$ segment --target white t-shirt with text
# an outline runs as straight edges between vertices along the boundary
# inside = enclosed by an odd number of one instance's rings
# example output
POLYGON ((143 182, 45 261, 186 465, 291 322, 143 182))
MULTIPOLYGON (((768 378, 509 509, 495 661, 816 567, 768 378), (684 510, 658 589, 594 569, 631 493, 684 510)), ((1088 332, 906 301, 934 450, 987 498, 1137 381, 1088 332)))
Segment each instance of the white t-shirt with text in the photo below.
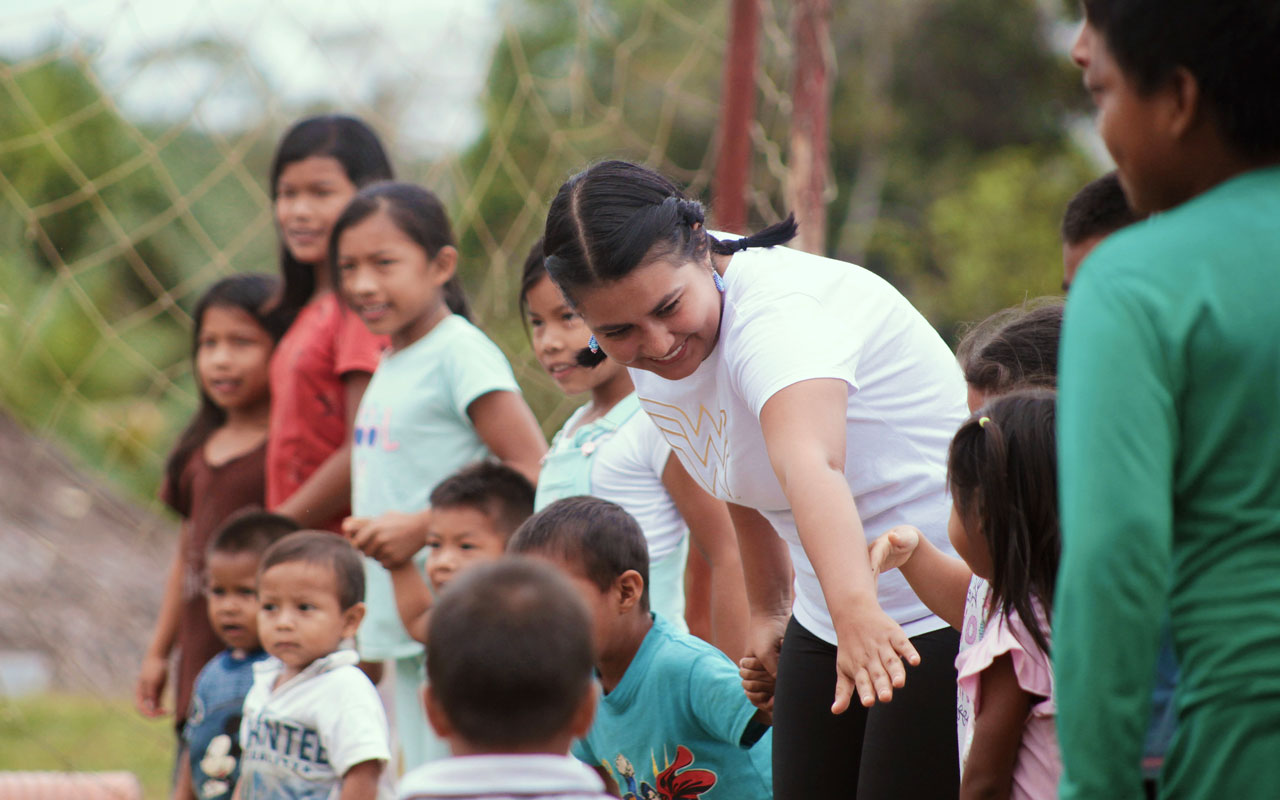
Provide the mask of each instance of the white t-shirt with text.
MULTIPOLYGON (((845 474, 869 542, 896 524, 914 524, 945 553, 954 553, 946 534, 950 505, 945 485, 947 451, 952 436, 966 416, 966 386, 951 351, 920 313, 888 283, 861 267, 782 247, 744 250, 734 256, 724 276, 726 291, 717 346, 690 377, 671 382, 645 370, 630 370, 643 408, 649 413, 689 472, 710 492, 724 500, 759 510, 788 545, 795 570, 795 618, 810 632, 834 645, 835 632, 815 571, 803 549, 789 503, 772 469, 760 424, 761 410, 777 392, 800 381, 827 378, 844 381, 848 389, 845 474)), ((879 605, 912 636, 945 627, 917 598, 899 573, 888 573, 878 578, 879 605)))

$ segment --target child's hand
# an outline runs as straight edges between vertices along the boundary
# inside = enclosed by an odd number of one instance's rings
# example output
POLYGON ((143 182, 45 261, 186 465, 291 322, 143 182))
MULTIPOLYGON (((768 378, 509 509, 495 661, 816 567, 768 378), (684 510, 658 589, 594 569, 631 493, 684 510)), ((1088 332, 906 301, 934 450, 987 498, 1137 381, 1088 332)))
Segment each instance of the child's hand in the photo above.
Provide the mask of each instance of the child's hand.
POLYGON ((761 661, 754 656, 746 656, 739 661, 739 672, 745 693, 752 704, 763 711, 771 712, 773 705, 774 691, 776 679, 774 675, 768 672, 761 661))
POLYGON ((413 513, 387 512, 375 518, 348 517, 342 524, 343 532, 356 548, 368 556, 377 560, 384 568, 393 569, 405 563, 425 546, 426 512, 413 513))
POLYGON ((166 715, 170 712, 162 706, 162 697, 168 675, 168 663, 167 658, 149 654, 144 657, 135 687, 135 705, 138 711, 145 716, 154 718, 166 715))
POLYGON ((905 565, 919 544, 921 533, 917 528, 906 524, 893 528, 875 540, 870 546, 869 556, 872 572, 876 575, 905 565))

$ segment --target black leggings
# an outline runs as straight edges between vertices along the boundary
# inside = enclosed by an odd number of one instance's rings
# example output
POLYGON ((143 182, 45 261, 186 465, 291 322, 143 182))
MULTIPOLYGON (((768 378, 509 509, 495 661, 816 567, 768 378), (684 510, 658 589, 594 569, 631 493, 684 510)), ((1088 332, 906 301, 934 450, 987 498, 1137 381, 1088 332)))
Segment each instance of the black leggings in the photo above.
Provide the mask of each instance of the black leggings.
POLYGON ((956 675, 954 664, 960 635, 950 627, 914 637, 910 640, 921 656, 920 666, 907 668, 905 689, 895 689, 892 702, 863 709, 855 695, 848 711, 838 717, 830 712, 836 684, 836 647, 815 636, 792 618, 786 631, 779 660, 774 709, 773 774, 775 800, 811 800, 819 798, 954 800, 959 788, 956 722, 956 675))

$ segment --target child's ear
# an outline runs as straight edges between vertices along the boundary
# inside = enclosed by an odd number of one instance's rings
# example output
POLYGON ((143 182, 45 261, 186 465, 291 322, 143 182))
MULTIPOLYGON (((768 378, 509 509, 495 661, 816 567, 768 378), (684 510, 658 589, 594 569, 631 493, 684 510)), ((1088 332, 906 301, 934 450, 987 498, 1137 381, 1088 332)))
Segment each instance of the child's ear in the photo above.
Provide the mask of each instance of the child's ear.
POLYGON ((1181 139, 1203 118, 1200 90, 1197 79, 1187 68, 1179 66, 1174 69, 1164 90, 1168 97, 1167 124, 1169 132, 1174 139, 1181 139))
POLYGON ((446 245, 439 250, 431 262, 435 270, 434 278, 438 285, 442 285, 454 276, 456 272, 458 257, 458 251, 452 246, 446 245))
POLYGON ((615 580, 615 587, 619 593, 619 613, 628 613, 640 605, 644 589, 644 578, 635 570, 627 570, 615 580))
POLYGON ((342 637, 347 638, 354 637, 366 612, 366 606, 364 602, 359 602, 344 611, 342 617, 342 637))
POLYGON ((454 733, 451 725, 429 683, 422 686, 422 700, 428 722, 439 738, 448 740, 454 733))

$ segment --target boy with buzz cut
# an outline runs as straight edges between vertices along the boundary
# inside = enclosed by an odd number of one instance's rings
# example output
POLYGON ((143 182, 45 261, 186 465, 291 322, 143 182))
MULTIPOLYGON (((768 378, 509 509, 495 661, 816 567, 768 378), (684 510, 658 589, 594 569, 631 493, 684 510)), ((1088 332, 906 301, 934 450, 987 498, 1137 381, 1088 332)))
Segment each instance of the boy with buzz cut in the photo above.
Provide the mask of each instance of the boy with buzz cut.
POLYGON ((625 798, 667 797, 706 800, 764 800, 772 797, 772 734, 768 712, 754 708, 743 691, 737 667, 720 651, 692 635, 681 633, 648 609, 648 546, 637 522, 618 505, 592 497, 571 497, 555 502, 530 518, 512 537, 508 552, 542 558, 566 573, 592 611, 596 671, 603 695, 591 730, 573 746, 573 755, 615 779, 625 798))
POLYGON ((258 630, 264 649, 275 658, 256 665, 253 685, 245 699, 240 738, 243 754, 237 796, 242 800, 373 800, 389 752, 387 723, 379 695, 365 674, 357 668, 358 654, 343 643, 354 636, 364 613, 364 561, 346 540, 327 532, 301 531, 284 537, 265 551, 258 574, 258 630))
POLYGON ((1140 760, 1162 623, 1167 614, 1182 675, 1176 693, 1177 729, 1161 775, 1160 796, 1171 798, 1280 798, 1280 514, 1280 102, 1280 4, 1273 0, 1085 0, 1086 22, 1071 52, 1098 107, 1098 127, 1116 163, 1124 193, 1137 213, 1161 213, 1109 237, 1095 250, 1076 280, 1067 309, 1061 358, 1059 425, 1062 556, 1053 620, 1064 799, 1142 797, 1140 760))
POLYGON ((1068 202, 1061 224, 1061 233, 1064 271, 1063 291, 1069 290, 1081 263, 1104 238, 1140 220, 1142 216, 1134 212, 1125 196, 1117 173, 1113 171, 1088 183, 1068 202))
POLYGON ((523 800, 605 800, 604 785, 596 772, 567 755, 571 743, 589 729, 595 707, 590 617, 574 588, 555 569, 528 559, 507 558, 473 567, 442 593, 428 627, 426 654, 430 682, 423 694, 427 717, 437 734, 448 742, 453 756, 415 769, 403 778, 397 791, 401 800, 519 798, 523 800))
POLYGON ((235 515, 213 533, 206 559, 206 597, 211 626, 227 648, 204 666, 195 681, 191 704, 183 732, 186 760, 180 765, 174 797, 204 800, 226 800, 231 797, 239 774, 238 734, 245 697, 252 684, 254 665, 268 657, 258 637, 256 579, 262 554, 276 541, 300 528, 292 519, 256 509, 235 515))
POLYGON ((425 574, 432 587, 429 591, 416 562, 412 558, 399 563, 382 563, 390 571, 398 614, 407 632, 419 642, 426 643, 432 604, 432 592, 439 593, 456 577, 473 566, 502 557, 513 533, 533 512, 535 489, 528 479, 515 469, 496 461, 484 460, 465 467, 436 485, 429 498, 431 510, 425 537, 425 574))

